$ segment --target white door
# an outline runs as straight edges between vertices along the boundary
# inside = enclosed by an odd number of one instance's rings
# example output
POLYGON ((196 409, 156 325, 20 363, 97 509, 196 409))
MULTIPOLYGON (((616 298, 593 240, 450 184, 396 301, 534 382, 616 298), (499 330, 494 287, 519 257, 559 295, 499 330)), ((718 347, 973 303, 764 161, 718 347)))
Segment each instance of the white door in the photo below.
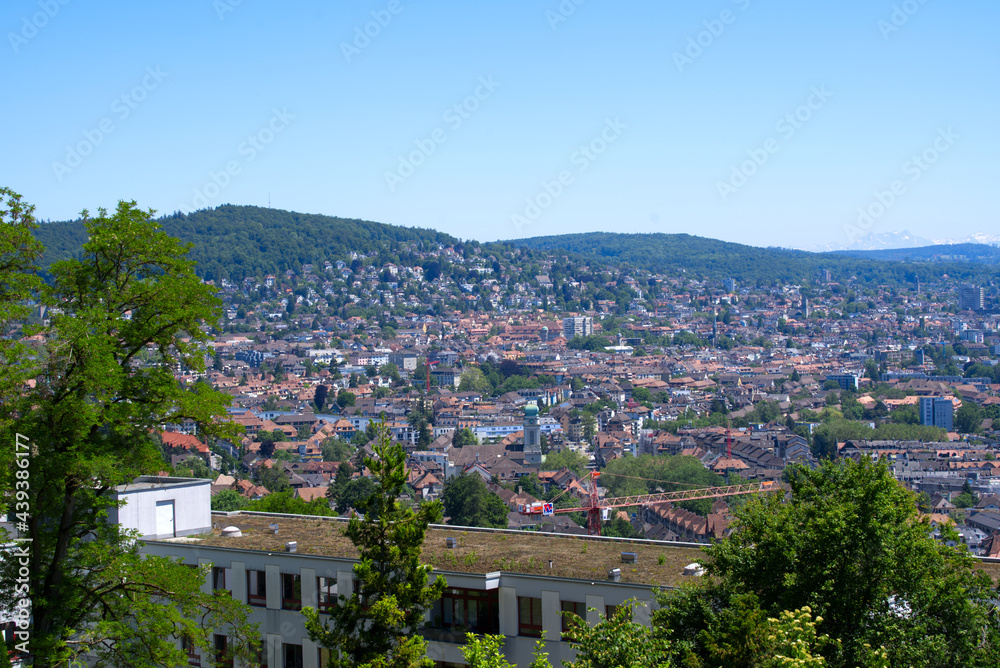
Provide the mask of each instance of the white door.
POLYGON ((156 504, 156 536, 159 538, 174 537, 175 529, 174 500, 167 501, 158 501, 156 504))

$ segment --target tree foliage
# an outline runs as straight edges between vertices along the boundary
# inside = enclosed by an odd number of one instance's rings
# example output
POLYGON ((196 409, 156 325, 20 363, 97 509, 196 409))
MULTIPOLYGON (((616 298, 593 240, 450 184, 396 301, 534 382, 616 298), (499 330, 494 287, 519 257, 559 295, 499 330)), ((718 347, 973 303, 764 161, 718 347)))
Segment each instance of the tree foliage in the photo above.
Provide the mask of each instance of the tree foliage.
POLYGON ((591 628, 584 619, 572 613, 562 612, 566 619, 568 630, 563 633, 563 640, 575 643, 577 653, 576 662, 563 661, 563 666, 585 668, 629 668, 668 667, 673 665, 671 642, 663 635, 663 629, 655 626, 651 628, 633 621, 633 609, 637 603, 634 599, 630 599, 615 608, 613 613, 591 628))
POLYGON ((549 452, 545 457, 543 470, 559 470, 563 468, 567 468, 578 476, 584 476, 589 460, 587 456, 567 448, 557 452, 549 452))
POLYGON ((453 525, 480 527, 506 528, 508 509, 500 497, 489 490, 480 476, 475 474, 463 474, 449 480, 445 485, 442 499, 445 515, 453 525))
MULTIPOLYGON (((706 469, 697 458, 688 456, 643 455, 639 457, 626 457, 609 462, 599 479, 601 484, 608 488, 608 496, 614 497, 653 493, 659 490, 671 491, 713 486, 721 484, 722 478, 706 469)), ((682 502, 681 507, 704 516, 711 512, 711 499, 682 502)))
MULTIPOLYGON (((817 616, 815 630, 841 642, 818 649, 833 667, 862 665, 871 658, 871 648, 884 648, 890 666, 986 666, 995 660, 1000 634, 993 601, 993 586, 988 576, 972 569, 972 559, 964 548, 952 548, 931 538, 928 520, 917 518, 915 498, 892 478, 885 462, 860 461, 825 462, 819 469, 794 468, 790 476, 791 498, 786 503, 777 495, 754 498, 737 511, 732 535, 707 549, 710 580, 699 588, 676 595, 663 596, 659 619, 675 638, 702 638, 692 654, 706 661, 710 654, 705 638, 718 637, 718 618, 741 597, 754 597, 746 605, 749 611, 758 603, 761 610, 771 616, 808 606, 817 616)), ((754 637, 750 631, 737 636, 754 637)))
POLYGON ((211 507, 213 511, 230 512, 240 510, 248 506, 248 501, 244 497, 234 490, 230 489, 225 489, 214 495, 211 501, 211 507))
MULTIPOLYGON (((0 439, 14 444, 16 432, 29 438, 31 446, 30 487, 23 502, 30 511, 25 532, 32 542, 29 574, 33 622, 31 645, 37 665, 49 665, 79 651, 105 652, 117 636, 122 648, 147 644, 151 655, 161 652, 171 637, 160 632, 196 623, 191 615, 207 601, 195 599, 191 608, 182 599, 189 585, 201 587, 196 575, 189 582, 169 568, 137 567, 132 538, 105 521, 115 487, 164 468, 159 446, 149 435, 162 424, 193 420, 205 436, 235 436, 236 428, 220 420, 230 399, 201 382, 188 387, 177 384, 171 370, 178 363, 202 372, 208 338, 204 325, 220 318, 220 300, 194 273, 187 248, 151 222, 152 212, 140 210, 134 202, 120 202, 113 215, 102 209, 93 220, 84 212, 87 239, 78 258, 52 264, 50 284, 39 289, 41 302, 53 307, 36 354, 17 371, 36 381, 0 403, 0 439), (154 594, 177 625, 130 633, 123 620, 141 612, 154 594), (126 583, 108 580, 117 573, 131 573, 126 583), (136 363, 148 351, 156 352, 145 365, 136 363)), ((30 259, 37 250, 17 235, 2 244, 4 280, 28 268, 25 261, 10 260, 4 253, 21 254, 30 259)), ((18 233, 26 229, 30 210, 10 196, 4 216, 20 222, 9 229, 18 233)), ((5 564, 2 591, 15 591, 16 560, 5 564)))
POLYGON ((333 651, 333 666, 432 666, 433 662, 424 657, 425 641, 414 632, 423 624, 424 613, 443 593, 447 582, 439 575, 433 583, 428 584, 432 567, 420 563, 420 552, 428 524, 441 520, 441 503, 436 501, 423 504, 416 510, 403 506, 399 499, 406 483, 405 453, 401 445, 392 443, 387 428, 383 422, 379 427, 379 437, 374 449, 375 457, 366 458, 365 465, 372 473, 376 486, 372 494, 357 506, 364 519, 352 518, 344 533, 360 552, 360 562, 353 567, 358 591, 340 595, 330 611, 328 621, 321 621, 315 608, 305 608, 306 627, 312 640, 333 651))
POLYGON ((278 492, 274 492, 260 499, 250 502, 247 509, 252 511, 274 513, 282 513, 304 515, 332 516, 334 514, 325 498, 318 498, 308 502, 295 496, 293 490, 288 489, 278 492))
MULTIPOLYGON (((512 664, 508 663, 500 649, 506 638, 501 635, 487 635, 478 636, 468 632, 466 642, 462 649, 463 656, 470 668, 517 668, 512 664)), ((533 660, 528 668, 551 668, 547 658, 548 653, 544 651, 544 632, 537 642, 533 654, 533 660)))
MULTIPOLYGON (((0 404, 7 404, 13 400, 23 383, 32 376, 32 367, 29 361, 30 349, 15 336, 15 330, 29 316, 28 300, 39 295, 42 284, 35 263, 45 250, 31 235, 38 226, 33 216, 34 206, 22 201, 21 196, 5 187, 0 187, 0 373, 4 382, 0 383, 0 404)), ((8 463, 13 453, 3 449, 4 464, 8 463)), ((0 475, 5 477, 12 471, 5 464, 0 475)), ((0 421, 9 415, 0 413, 0 421)))

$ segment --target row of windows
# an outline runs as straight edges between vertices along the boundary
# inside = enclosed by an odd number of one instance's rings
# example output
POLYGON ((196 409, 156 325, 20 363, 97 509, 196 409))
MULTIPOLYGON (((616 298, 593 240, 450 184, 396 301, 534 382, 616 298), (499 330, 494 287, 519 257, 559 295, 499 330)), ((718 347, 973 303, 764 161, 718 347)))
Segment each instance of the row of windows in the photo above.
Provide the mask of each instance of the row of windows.
MULTIPOLYGON (((442 597, 432 606, 430 627, 441 629, 462 629, 478 634, 495 634, 499 632, 499 599, 497 590, 480 590, 454 587, 446 589, 442 597)), ((540 598, 528 597, 518 597, 518 635, 539 638, 542 632, 542 602, 540 598)), ((281 597, 281 609, 297 611, 302 608, 300 575, 283 573, 280 577, 281 597)), ((248 603, 253 606, 263 607, 267 604, 265 571, 250 570, 246 571, 248 603)), ((317 577, 318 612, 329 612, 335 604, 338 595, 336 578, 317 577)), ((215 567, 213 571, 213 587, 218 590, 228 588, 230 569, 215 567)), ((562 600, 561 610, 586 619, 586 605, 582 602, 562 600)), ((568 631, 567 616, 562 614, 562 631, 568 631)), ((606 616, 612 616, 616 606, 606 606, 606 616)))
MULTIPOLYGON (((303 668, 303 649, 301 644, 282 643, 280 654, 280 668, 303 668)), ((233 660, 228 654, 228 636, 216 634, 214 638, 214 662, 204 664, 220 668, 233 668, 234 664, 233 660)), ((202 668, 203 660, 192 641, 187 637, 182 637, 182 647, 188 656, 188 666, 192 668, 202 668)), ((268 657, 266 649, 266 643, 262 643, 259 660, 259 668, 268 668, 268 657)), ((320 650, 320 665, 328 665, 324 660, 328 658, 328 650, 320 650)))
MULTIPOLYGON (((281 609, 294 611, 301 610, 302 605, 301 586, 301 575, 284 573, 280 577, 280 589, 281 609)), ((248 602, 251 606, 265 607, 267 603, 267 591, 266 572, 259 570, 247 570, 246 575, 246 582, 248 602)), ((319 612, 327 612, 332 608, 337 597, 337 578, 317 577, 318 608, 319 612)), ((231 573, 229 568, 213 567, 213 590, 231 590, 231 573)))

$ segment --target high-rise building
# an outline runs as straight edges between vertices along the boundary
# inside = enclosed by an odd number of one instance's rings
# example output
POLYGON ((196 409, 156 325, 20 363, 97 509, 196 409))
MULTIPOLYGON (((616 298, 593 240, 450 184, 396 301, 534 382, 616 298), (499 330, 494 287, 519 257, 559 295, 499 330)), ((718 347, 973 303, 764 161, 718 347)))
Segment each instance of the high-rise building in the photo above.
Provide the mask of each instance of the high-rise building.
POLYGON ((985 309, 985 289, 981 287, 969 284, 961 285, 959 292, 959 310, 976 310, 981 311, 985 309))
POLYGON ((568 317, 563 319, 563 335, 568 341, 576 336, 590 336, 593 332, 593 321, 591 317, 585 316, 579 316, 575 317, 568 317))
POLYGON ((859 386, 857 375, 846 373, 842 374, 828 374, 825 379, 827 381, 833 381, 838 383, 840 389, 846 391, 857 391, 859 386))
POLYGON ((946 397, 921 397, 919 401, 919 410, 920 424, 923 425, 940 427, 946 431, 953 431, 953 423, 954 405, 951 399, 946 397))

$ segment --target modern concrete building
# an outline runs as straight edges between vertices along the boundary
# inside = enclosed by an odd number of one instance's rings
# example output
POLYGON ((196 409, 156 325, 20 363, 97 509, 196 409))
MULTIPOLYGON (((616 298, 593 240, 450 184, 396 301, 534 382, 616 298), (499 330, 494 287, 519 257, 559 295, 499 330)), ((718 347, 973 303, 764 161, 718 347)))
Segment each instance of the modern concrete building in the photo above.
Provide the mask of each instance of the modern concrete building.
MULTIPOLYGON (((563 611, 572 611, 593 624, 628 599, 638 600, 632 619, 647 625, 654 604, 653 586, 675 586, 685 579, 684 567, 702 557, 700 547, 673 543, 581 536, 551 535, 531 532, 438 526, 428 531, 423 558, 447 579, 448 590, 427 614, 420 633, 428 642, 428 655, 441 668, 464 666, 462 651, 466 632, 504 634, 503 650, 508 660, 517 665, 529 665, 535 642, 544 630, 552 664, 574 657, 571 645, 562 641, 563 611)), ((199 539, 148 541, 143 548, 147 554, 179 558, 191 565, 212 565, 212 573, 204 589, 225 589, 254 609, 250 621, 260 624, 264 645, 260 665, 276 668, 318 668, 326 665, 327 653, 309 639, 300 610, 308 605, 322 612, 332 606, 338 594, 354 592, 354 548, 341 533, 343 519, 237 512, 212 514, 214 533, 199 539), (239 527, 239 536, 226 537, 223 528, 239 527)), ((192 654, 190 666, 208 665, 208 661, 192 654)))
POLYGON ((579 316, 575 317, 568 317, 563 319, 563 336, 568 340, 578 336, 590 336, 593 332, 593 319, 588 316, 579 316))

